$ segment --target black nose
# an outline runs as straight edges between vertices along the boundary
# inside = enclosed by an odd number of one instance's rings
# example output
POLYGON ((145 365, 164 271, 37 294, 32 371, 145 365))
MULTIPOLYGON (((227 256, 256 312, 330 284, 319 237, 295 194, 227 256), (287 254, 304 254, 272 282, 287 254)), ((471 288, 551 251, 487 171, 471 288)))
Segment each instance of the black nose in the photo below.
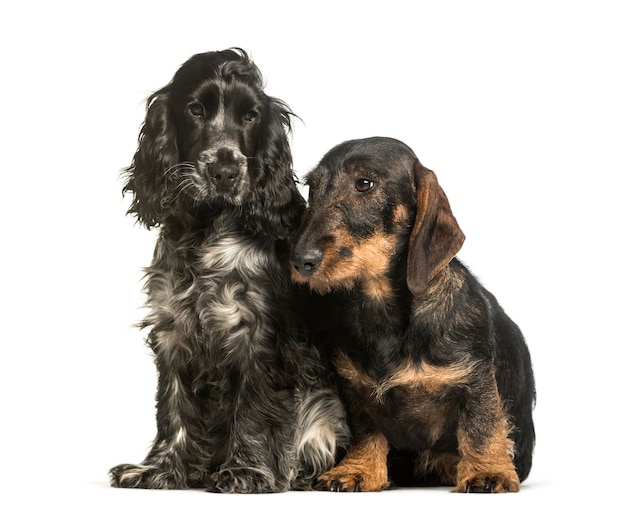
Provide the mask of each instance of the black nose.
POLYGON ((239 173, 239 166, 235 163, 216 163, 208 166, 207 171, 208 175, 214 180, 216 184, 221 184, 226 185, 235 181, 239 173))
POLYGON ((309 276, 313 274, 321 262, 323 257, 323 253, 321 249, 315 247, 311 248, 302 248, 296 247, 292 255, 292 265, 298 272, 306 276, 309 276))

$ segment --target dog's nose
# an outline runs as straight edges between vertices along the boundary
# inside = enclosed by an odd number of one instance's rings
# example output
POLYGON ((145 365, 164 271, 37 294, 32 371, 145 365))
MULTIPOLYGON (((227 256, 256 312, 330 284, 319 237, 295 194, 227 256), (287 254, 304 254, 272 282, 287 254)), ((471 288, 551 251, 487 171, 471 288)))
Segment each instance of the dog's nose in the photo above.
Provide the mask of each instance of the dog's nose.
POLYGON ((298 248, 297 246, 292 255, 292 265, 298 272, 306 276, 309 276, 313 274, 321 262, 323 257, 323 251, 320 249, 315 247, 311 248, 298 248))
POLYGON ((209 165, 207 171, 209 176, 218 184, 226 185, 235 181, 239 173, 239 166, 235 163, 215 163, 217 164, 209 165))

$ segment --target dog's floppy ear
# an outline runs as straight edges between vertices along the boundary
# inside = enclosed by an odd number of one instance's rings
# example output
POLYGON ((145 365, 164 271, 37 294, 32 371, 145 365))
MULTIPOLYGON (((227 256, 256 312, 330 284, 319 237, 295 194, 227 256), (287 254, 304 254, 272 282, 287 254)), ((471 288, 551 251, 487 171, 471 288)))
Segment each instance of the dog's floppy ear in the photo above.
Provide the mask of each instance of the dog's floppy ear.
POLYGON ((417 296, 425 292, 431 279, 448 264, 460 249, 464 241, 465 237, 451 211, 447 197, 440 186, 434 173, 416 161, 413 168, 413 174, 417 203, 417 212, 409 243, 407 270, 407 283, 412 294, 417 296))
POLYGON ((147 108, 146 117, 140 132, 138 146, 131 165, 124 171, 127 180, 122 193, 131 192, 134 196, 127 213, 136 215, 137 220, 149 228, 158 225, 163 219, 163 213, 170 199, 167 172, 170 167, 178 163, 177 137, 175 127, 168 108, 168 94, 165 88, 150 96, 147 101, 147 108))
POLYGON ((255 161, 261 168, 259 170, 261 177, 252 192, 253 200, 247 213, 248 217, 247 222, 248 226, 255 231, 276 239, 287 239, 293 235, 299 226, 301 216, 305 208, 305 201, 298 190, 292 164, 292 156, 288 138, 291 128, 291 119, 294 115, 286 104, 277 98, 268 98, 270 107, 262 138, 257 153, 255 161))

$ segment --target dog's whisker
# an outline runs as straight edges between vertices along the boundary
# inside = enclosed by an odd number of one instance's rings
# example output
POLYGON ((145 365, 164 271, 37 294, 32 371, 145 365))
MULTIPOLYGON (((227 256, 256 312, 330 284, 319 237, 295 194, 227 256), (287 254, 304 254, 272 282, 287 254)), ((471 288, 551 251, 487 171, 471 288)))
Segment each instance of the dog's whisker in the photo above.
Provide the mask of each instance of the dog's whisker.
POLYGON ((195 195, 189 194, 190 190, 196 189, 197 187, 192 177, 188 177, 180 181, 177 187, 178 191, 176 195, 176 198, 181 195, 188 195, 192 197, 195 195))
POLYGON ((191 170, 195 169, 195 167, 193 163, 189 162, 181 162, 183 163, 178 163, 171 166, 165 170, 165 174, 169 174, 182 170, 191 170))

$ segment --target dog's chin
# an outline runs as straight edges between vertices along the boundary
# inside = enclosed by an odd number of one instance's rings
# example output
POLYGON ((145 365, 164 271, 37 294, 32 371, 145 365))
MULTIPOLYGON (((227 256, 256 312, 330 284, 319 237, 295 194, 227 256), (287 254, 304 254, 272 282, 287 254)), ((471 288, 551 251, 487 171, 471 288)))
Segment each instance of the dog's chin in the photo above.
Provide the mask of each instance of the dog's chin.
POLYGON ((251 192, 249 185, 246 182, 242 181, 240 183, 229 186, 216 186, 212 184, 207 187, 206 190, 202 191, 202 201, 213 206, 217 207, 221 206, 226 207, 241 207, 246 204, 251 192))
POLYGON ((333 280, 321 272, 316 272, 311 275, 306 276, 304 275, 294 268, 291 268, 291 278, 294 283, 307 285, 313 292, 323 295, 339 291, 347 291, 352 290, 356 284, 356 279, 333 280))
POLYGON ((246 204, 246 199, 249 193, 239 193, 231 194, 227 193, 221 194, 212 194, 208 199, 209 203, 216 205, 222 205, 226 207, 241 207, 246 204))

